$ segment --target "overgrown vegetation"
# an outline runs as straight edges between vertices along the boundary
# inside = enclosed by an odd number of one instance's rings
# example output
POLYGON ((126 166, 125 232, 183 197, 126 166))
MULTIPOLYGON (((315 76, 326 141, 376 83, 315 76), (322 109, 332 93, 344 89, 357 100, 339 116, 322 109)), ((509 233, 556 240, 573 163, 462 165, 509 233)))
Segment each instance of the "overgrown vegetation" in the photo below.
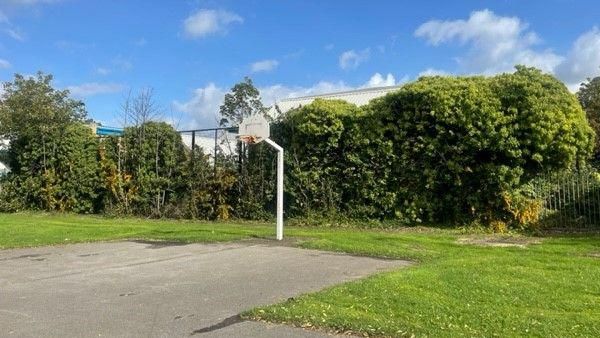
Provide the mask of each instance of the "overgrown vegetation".
MULTIPOLYGON (((591 155, 594 143, 594 134, 578 101, 560 81, 535 69, 518 66, 514 73, 488 77, 424 77, 362 107, 339 101, 318 100, 285 114, 272 125, 272 137, 286 149, 286 199, 288 216, 296 217, 383 220, 405 224, 428 222, 460 224, 478 222, 502 229, 514 225, 522 227, 537 220, 540 211, 536 197, 530 193, 532 180, 544 173, 582 166, 591 155)), ((124 116, 129 123, 123 137, 96 140, 83 124, 85 111, 82 103, 69 98, 68 92, 52 89, 50 76, 39 74, 37 78, 16 77, 14 81, 6 84, 0 112, 1 134, 11 141, 8 156, 12 172, 4 179, 0 207, 6 211, 28 209, 85 212, 104 212, 120 215, 214 219, 240 218, 261 219, 268 218, 273 207, 274 155, 265 145, 248 146, 237 143, 234 155, 217 154, 217 159, 199 149, 187 149, 176 131, 169 124, 153 121, 159 111, 148 89, 123 103, 124 116), (216 170, 212 169, 215 159, 219 164, 216 170)), ((221 107, 222 125, 233 126, 250 114, 266 114, 258 92, 249 78, 232 88, 221 107)), ((579 94, 583 102, 588 102, 590 95, 579 94)))
POLYGON ((282 123, 282 140, 288 150, 289 186, 291 210, 301 215, 317 212, 327 213, 336 212, 370 218, 393 218, 405 223, 432 222, 465 223, 476 221, 485 223, 500 222, 523 225, 536 219, 533 206, 536 202, 526 191, 531 180, 544 172, 567 169, 583 164, 591 154, 594 135, 576 98, 556 79, 532 68, 518 67, 516 72, 489 78, 479 77, 426 77, 404 86, 396 92, 375 100, 362 109, 346 103, 319 100, 288 114, 282 123))

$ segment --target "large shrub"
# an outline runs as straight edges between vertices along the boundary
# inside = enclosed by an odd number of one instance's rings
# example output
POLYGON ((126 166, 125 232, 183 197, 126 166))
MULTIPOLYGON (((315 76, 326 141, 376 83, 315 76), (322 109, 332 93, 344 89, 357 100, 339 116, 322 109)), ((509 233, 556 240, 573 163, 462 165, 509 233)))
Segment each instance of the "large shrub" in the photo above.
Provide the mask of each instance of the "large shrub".
POLYGON ((390 180, 390 189, 397 192, 397 216, 411 216, 416 220, 452 221, 477 218, 491 219, 506 216, 506 196, 543 171, 558 168, 566 168, 584 160, 590 155, 593 139, 593 134, 576 99, 558 80, 535 69, 519 67, 514 74, 504 74, 493 78, 473 77, 426 77, 405 86, 395 93, 373 102, 370 108, 383 122, 386 138, 394 142, 393 174, 390 180))
POLYGON ((353 116, 360 114, 359 110, 356 106, 343 101, 317 99, 310 104, 289 112, 281 124, 279 134, 279 141, 286 151, 287 178, 286 183, 286 190, 291 213, 305 215, 315 212, 322 213, 335 212, 340 210, 343 190, 341 185, 344 159, 343 142, 345 127, 353 116))

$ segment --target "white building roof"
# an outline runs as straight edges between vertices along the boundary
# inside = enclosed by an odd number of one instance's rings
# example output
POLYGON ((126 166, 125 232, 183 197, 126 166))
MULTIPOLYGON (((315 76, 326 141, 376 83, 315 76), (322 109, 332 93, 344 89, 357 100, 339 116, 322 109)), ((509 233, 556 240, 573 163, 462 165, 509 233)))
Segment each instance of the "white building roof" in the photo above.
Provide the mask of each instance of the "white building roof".
MULTIPOLYGON (((217 142, 218 152, 225 155, 231 155, 236 153, 236 149, 237 141, 235 133, 225 132, 218 132, 217 142)), ((211 133, 209 133, 213 135, 208 136, 198 133, 195 137, 195 145, 202 149, 205 154, 210 155, 210 158, 214 157, 214 153, 215 143, 214 134, 211 133)), ((192 141, 192 137, 191 133, 186 133, 181 135, 182 141, 187 147, 191 149, 192 141)))
POLYGON ((278 101, 271 107, 270 112, 271 116, 276 117, 277 115, 277 110, 275 106, 278 108, 281 113, 285 113, 290 110, 309 104, 318 98, 335 100, 334 99, 343 100, 356 105, 360 106, 368 104, 372 99, 383 96, 389 93, 397 90, 401 88, 401 85, 397 86, 375 87, 346 91, 307 96, 292 98, 288 98, 278 101))

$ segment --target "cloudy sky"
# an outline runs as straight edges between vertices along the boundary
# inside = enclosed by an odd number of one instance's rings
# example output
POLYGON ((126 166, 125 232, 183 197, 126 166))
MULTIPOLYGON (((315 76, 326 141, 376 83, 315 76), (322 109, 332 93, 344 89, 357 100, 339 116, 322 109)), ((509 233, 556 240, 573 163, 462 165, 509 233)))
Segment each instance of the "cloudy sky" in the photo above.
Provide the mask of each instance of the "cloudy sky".
POLYGON ((126 93, 151 86, 167 120, 175 121, 180 128, 216 126, 218 108, 226 91, 245 76, 250 76, 259 88, 266 104, 282 98, 357 88, 399 84, 429 74, 492 74, 511 70, 515 64, 531 65, 556 75, 574 92, 583 79, 600 75, 600 2, 581 0, 423 1, 340 1, 198 0, 158 1, 136 0, 0 0, 0 81, 10 80, 14 73, 33 74, 39 70, 55 75, 55 87, 69 89, 73 95, 86 103, 90 116, 108 125, 117 125, 120 106, 126 93))

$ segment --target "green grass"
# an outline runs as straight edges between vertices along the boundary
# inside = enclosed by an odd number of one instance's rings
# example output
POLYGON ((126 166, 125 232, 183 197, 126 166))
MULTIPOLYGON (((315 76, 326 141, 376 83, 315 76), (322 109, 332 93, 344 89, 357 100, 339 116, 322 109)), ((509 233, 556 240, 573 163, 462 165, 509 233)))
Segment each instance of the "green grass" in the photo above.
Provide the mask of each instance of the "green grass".
MULTIPOLYGON (((488 247, 456 243, 459 237, 484 237, 455 230, 413 228, 391 231, 288 227, 285 235, 299 238, 302 247, 373 256, 410 259, 416 262, 413 266, 384 273, 292 299, 280 304, 249 310, 244 317, 335 331, 349 331, 377 336, 412 336, 481 337, 485 336, 600 337, 600 239, 599 235, 548 237, 525 247, 488 247)), ((225 241, 256 237, 273 237, 273 225, 254 223, 226 223, 159 221, 132 219, 113 219, 87 216, 31 214, 0 215, 0 248, 102 240, 139 239, 197 242, 225 241)), ((530 240, 524 235, 516 239, 530 240)))
POLYGON ((85 242, 132 239, 190 242, 217 242, 238 240, 247 238, 268 236, 274 231, 272 226, 255 223, 200 222, 163 220, 149 220, 133 218, 121 218, 115 219, 102 217, 67 214, 24 213, 20 214, 0 214, 0 249, 85 242))
POLYGON ((457 244, 456 239, 460 234, 448 231, 429 233, 349 233, 342 236, 326 236, 315 241, 305 243, 304 247, 341 251, 379 256, 416 259, 419 263, 412 267, 378 275, 362 280, 337 286, 276 305, 251 310, 243 315, 251 318, 343 332, 348 331, 378 336, 487 337, 537 336, 542 337, 600 337, 600 258, 592 256, 600 251, 600 236, 580 237, 545 238, 540 244, 530 244, 525 248, 513 247, 507 248, 457 244))

